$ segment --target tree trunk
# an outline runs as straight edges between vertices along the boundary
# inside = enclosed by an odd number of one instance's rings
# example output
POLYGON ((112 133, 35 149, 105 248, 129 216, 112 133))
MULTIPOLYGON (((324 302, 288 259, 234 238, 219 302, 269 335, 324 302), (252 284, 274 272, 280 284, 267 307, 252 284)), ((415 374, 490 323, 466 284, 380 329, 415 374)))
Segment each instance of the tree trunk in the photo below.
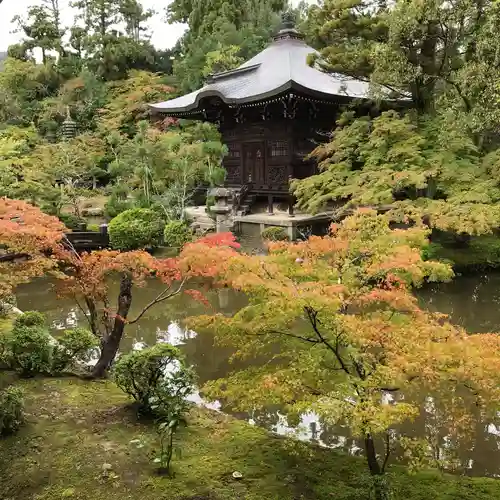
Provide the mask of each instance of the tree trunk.
POLYGON ((381 475, 382 473, 381 469, 376 453, 375 446, 372 435, 370 433, 366 433, 364 438, 365 450, 368 465, 371 475, 381 475))
POLYGON ((375 500, 385 500, 388 498, 387 494, 387 490, 382 479, 384 475, 377 457, 373 436, 369 433, 366 433, 364 439, 365 450, 367 461, 371 476, 373 477, 373 485, 375 497, 375 500))
POLYGON ((115 358, 119 348, 121 340, 123 336, 125 324, 131 305, 132 299, 132 276, 128 273, 124 273, 121 279, 118 300, 118 307, 112 330, 103 343, 100 357, 93 370, 92 375, 97 378, 101 378, 105 376, 115 358))

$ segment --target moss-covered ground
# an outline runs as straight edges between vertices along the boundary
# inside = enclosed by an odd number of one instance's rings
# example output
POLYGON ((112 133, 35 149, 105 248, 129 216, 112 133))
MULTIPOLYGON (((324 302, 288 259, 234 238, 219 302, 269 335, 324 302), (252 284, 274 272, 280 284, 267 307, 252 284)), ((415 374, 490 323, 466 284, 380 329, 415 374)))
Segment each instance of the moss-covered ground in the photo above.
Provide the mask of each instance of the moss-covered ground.
MULTIPOLYGON (((175 478, 159 476, 151 459, 158 444, 152 423, 138 422, 127 398, 110 382, 91 382, 70 378, 53 379, 47 378, 13 382, 25 387, 27 398, 27 423, 17 435, 0 440, 0 500, 58 500, 67 499, 90 500, 234 500, 300 500, 368 500, 370 496, 364 460, 271 435, 263 430, 211 411, 193 408, 189 416, 189 426, 179 432, 177 440, 182 455, 175 457, 175 478), (233 471, 240 471, 243 477, 239 481, 232 478, 233 471)), ((395 499, 416 500, 485 500, 500 499, 500 482, 492 479, 473 479, 448 476, 433 472, 408 475, 404 468, 391 468, 390 478, 395 499)))

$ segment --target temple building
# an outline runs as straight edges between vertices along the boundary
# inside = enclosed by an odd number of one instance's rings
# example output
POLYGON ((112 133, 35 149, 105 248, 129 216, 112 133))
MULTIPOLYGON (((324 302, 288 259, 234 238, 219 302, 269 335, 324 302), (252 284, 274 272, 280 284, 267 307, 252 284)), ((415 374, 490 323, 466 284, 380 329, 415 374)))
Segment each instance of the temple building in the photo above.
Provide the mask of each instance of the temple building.
POLYGON ((265 201, 271 215, 276 202, 287 202, 292 216, 293 204, 289 191, 289 182, 291 178, 300 179, 315 174, 315 162, 306 158, 318 143, 328 137, 343 106, 354 101, 369 105, 369 83, 337 75, 327 74, 308 64, 307 58, 316 51, 305 43, 303 35, 294 28, 294 24, 284 16, 282 27, 267 48, 236 69, 212 75, 201 89, 168 101, 150 105, 153 113, 160 113, 165 116, 208 121, 218 125, 223 141, 228 146, 228 153, 222 162, 226 170, 226 186, 241 194, 238 198, 244 214, 249 212, 251 205, 258 201, 265 201))

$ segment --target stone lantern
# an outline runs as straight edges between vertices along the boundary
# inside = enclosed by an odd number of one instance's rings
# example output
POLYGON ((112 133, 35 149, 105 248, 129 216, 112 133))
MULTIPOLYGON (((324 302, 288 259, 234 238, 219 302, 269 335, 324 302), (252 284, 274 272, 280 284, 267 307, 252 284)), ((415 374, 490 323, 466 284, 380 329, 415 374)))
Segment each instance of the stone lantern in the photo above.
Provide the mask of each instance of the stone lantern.
POLYGON ((216 233, 231 231, 233 224, 231 216, 232 209, 228 201, 232 198, 232 192, 227 188, 221 187, 217 187, 212 189, 208 192, 208 196, 214 196, 215 202, 211 209, 216 215, 216 233))

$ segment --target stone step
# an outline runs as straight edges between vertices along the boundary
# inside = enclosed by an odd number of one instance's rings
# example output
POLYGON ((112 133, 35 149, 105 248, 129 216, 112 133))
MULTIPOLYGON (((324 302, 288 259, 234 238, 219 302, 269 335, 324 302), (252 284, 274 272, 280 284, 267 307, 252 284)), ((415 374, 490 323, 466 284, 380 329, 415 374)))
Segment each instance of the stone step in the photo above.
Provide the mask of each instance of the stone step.
POLYGON ((205 223, 210 224, 210 223, 214 224, 215 222, 212 218, 208 217, 198 217, 192 221, 194 222, 192 223, 205 223))

